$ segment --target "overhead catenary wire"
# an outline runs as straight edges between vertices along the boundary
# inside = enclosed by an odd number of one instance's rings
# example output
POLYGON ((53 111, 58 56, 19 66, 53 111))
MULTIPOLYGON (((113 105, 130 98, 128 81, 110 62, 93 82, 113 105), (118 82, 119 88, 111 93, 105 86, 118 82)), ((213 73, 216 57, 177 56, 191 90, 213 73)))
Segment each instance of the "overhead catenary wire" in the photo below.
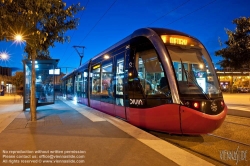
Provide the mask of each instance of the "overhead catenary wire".
POLYGON ((183 6, 191 0, 188 0, 186 1, 175 8, 168 12, 162 16, 158 18, 149 24, 147 25, 152 25, 153 24, 159 20, 163 18, 167 15, 171 13, 179 8, 183 6))
POLYGON ((104 17, 113 6, 116 2, 118 0, 115 0, 106 11, 100 18, 96 23, 85 36, 79 44, 81 45, 81 44, 88 36, 99 23, 104 17))
MULTIPOLYGON (((85 4, 84 9, 80 16, 80 21, 82 19, 85 9, 86 9, 89 2, 89 0, 87 0, 86 5, 85 4)), ((61 59, 63 59, 67 51, 70 44, 68 43, 64 52, 62 56, 61 55, 61 59)), ((73 30, 73 33, 71 38, 73 38, 75 34, 76 30, 77 29, 73 30)), ((67 60, 68 58, 62 63, 63 65, 67 60)), ((72 54, 72 53, 71 52, 71 54, 72 54)))
POLYGON ((172 24, 184 18, 189 15, 194 13, 202 9, 215 2, 217 0, 214 0, 206 4, 191 12, 173 21, 167 24, 168 25, 172 24))
MULTIPOLYGON (((89 35, 99 23, 105 16, 108 12, 114 5, 117 1, 118 0, 115 0, 109 7, 105 12, 94 25, 84 37, 78 45, 82 45, 80 44, 83 43, 83 42, 89 35)), ((197 9, 196 9, 189 13, 167 24, 168 25, 172 24, 188 16, 189 15, 194 13, 198 11, 215 2, 217 0, 214 0, 202 6, 197 9)), ((167 15, 183 6, 189 2, 191 0, 188 0, 184 2, 178 6, 173 9, 162 16, 158 18, 149 24, 148 25, 154 24, 156 22, 163 18, 167 15)), ((65 61, 66 63, 67 59, 74 53, 72 50, 72 53, 67 55, 69 56, 67 58, 65 61)))
MULTIPOLYGON (((118 0, 115 0, 109 7, 105 12, 99 19, 95 24, 85 36, 82 40, 78 45, 82 45, 81 44, 88 36, 94 29, 104 17, 113 6, 117 1, 118 0)), ((71 54, 70 53, 68 57, 63 64, 67 61, 70 56, 71 55, 74 53, 72 52, 71 54)))

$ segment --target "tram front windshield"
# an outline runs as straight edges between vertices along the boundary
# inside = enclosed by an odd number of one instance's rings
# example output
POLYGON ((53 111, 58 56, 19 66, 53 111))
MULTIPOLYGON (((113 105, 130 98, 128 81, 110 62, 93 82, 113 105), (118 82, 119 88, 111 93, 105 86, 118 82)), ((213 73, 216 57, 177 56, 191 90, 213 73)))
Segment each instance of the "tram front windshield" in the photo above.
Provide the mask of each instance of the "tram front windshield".
POLYGON ((169 42, 166 46, 170 55, 172 61, 176 76, 179 88, 180 96, 186 97, 190 97, 194 95, 202 95, 208 98, 219 97, 221 96, 221 92, 215 71, 209 55, 203 45, 194 39, 188 38, 187 37, 171 36, 169 38, 169 42))

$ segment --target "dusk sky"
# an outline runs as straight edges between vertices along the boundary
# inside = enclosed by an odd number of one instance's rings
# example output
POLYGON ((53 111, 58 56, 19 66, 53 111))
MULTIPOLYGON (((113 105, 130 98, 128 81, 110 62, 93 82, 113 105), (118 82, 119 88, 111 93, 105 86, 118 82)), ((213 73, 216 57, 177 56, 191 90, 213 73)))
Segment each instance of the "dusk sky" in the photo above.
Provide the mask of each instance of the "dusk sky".
MULTIPOLYGON (((228 38, 227 34, 225 32, 225 28, 232 30, 234 30, 235 26, 232 22, 232 20, 240 17, 250 17, 250 1, 248 0, 189 0, 177 0, 175 1, 163 0, 81 0, 63 0, 69 5, 80 2, 80 4, 86 8, 74 17, 80 18, 80 23, 76 30, 71 30, 66 33, 71 39, 70 43, 61 44, 57 43, 55 47, 50 49, 50 54, 53 59, 60 59, 58 66, 62 67, 62 71, 65 72, 68 66, 68 71, 78 67, 80 62, 80 58, 73 46, 85 46, 84 53, 83 63, 104 50, 127 36, 137 29, 145 27, 158 27, 179 30, 197 38, 204 44, 212 57, 214 63, 218 62, 219 58, 214 56, 215 52, 216 51, 225 46, 225 45, 220 46, 218 39, 220 38, 223 44, 228 38)), ((22 70, 22 62, 25 44, 13 44, 13 42, 6 42, 0 41, 0 52, 6 52, 10 55, 10 59, 7 61, 0 61, 0 66, 7 67, 15 67, 22 70)), ((79 51, 82 52, 81 48, 79 51)))

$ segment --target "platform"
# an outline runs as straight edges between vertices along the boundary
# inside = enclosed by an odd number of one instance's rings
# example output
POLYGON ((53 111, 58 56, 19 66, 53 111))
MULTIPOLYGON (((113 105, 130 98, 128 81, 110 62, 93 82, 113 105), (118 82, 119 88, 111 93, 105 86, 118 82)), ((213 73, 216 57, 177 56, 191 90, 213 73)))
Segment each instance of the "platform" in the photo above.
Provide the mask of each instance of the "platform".
POLYGON ((66 165, 79 165, 83 164, 87 166, 119 166, 136 166, 140 165, 147 166, 158 165, 156 166, 177 165, 213 165, 206 161, 148 133, 121 120, 100 112, 88 107, 64 100, 56 100, 56 104, 37 108, 37 122, 29 122, 30 114, 29 110, 22 112, 22 104, 16 101, 11 104, 0 104, 1 113, 0 132, 0 140, 1 161, 2 165, 28 165, 24 162, 33 162, 33 165, 49 165, 64 165, 68 162, 66 165), (9 110, 6 112, 1 110, 9 110))

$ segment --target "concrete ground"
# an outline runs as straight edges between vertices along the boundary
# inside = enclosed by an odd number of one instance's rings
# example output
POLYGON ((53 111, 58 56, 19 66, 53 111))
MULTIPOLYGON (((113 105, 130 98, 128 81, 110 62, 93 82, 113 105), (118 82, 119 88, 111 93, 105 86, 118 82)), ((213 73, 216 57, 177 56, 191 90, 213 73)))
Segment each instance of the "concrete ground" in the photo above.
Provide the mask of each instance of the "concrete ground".
POLYGON ((158 165, 156 166, 177 165, 213 165, 177 147, 150 134, 119 119, 110 116, 85 106, 72 103, 71 101, 57 100, 55 104, 37 108, 37 122, 30 122, 30 114, 29 110, 22 112, 22 100, 14 96, 0 96, 0 151, 1 165, 64 165, 69 165, 104 166, 136 166, 140 165, 147 166, 158 165))
POLYGON ((228 114, 230 115, 234 115, 238 116, 249 117, 250 119, 250 93, 231 93, 233 94, 228 93, 224 93, 223 95, 224 99, 225 102, 228 107, 228 114))

